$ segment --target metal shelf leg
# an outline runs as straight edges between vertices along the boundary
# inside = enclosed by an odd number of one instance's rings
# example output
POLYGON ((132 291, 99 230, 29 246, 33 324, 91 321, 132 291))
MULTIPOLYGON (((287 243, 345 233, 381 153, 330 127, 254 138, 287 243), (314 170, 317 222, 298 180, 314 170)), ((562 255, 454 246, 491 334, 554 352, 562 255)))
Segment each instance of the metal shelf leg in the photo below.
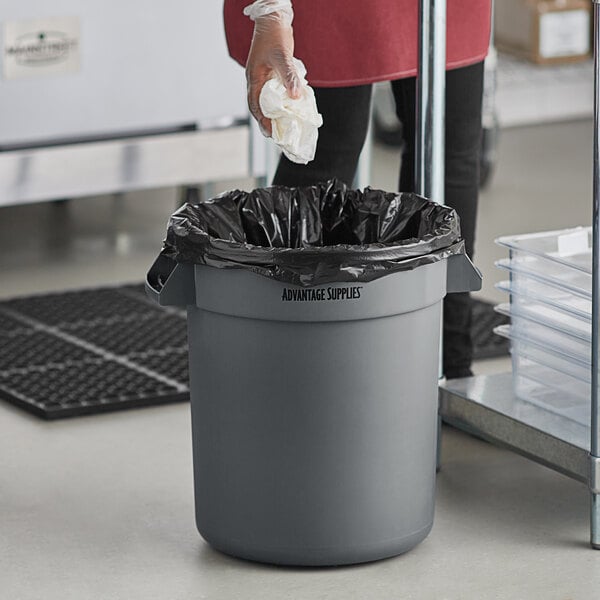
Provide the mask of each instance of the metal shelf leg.
MULTIPOLYGON (((419 0, 419 53, 417 83, 416 111, 417 127, 415 143, 415 188, 418 193, 444 205, 445 106, 446 46, 446 0, 419 0)), ((441 417, 438 421, 437 452, 437 471, 441 465, 441 417)), ((443 319, 440 320, 439 378, 442 379, 442 343, 443 319)))
POLYGON ((592 492, 591 497, 591 519, 590 528, 591 530, 590 541, 592 548, 600 550, 600 496, 598 493, 592 492))
POLYGON ((439 472, 441 469, 441 463, 442 457, 441 459, 442 427, 442 417, 438 414, 437 430, 436 463, 436 472, 439 472))
POLYGON ((589 484, 591 496, 590 513, 590 542, 593 549, 600 549, 600 459, 590 454, 590 461, 589 484))
POLYGON ((592 255, 592 356, 591 423, 590 446, 590 475, 589 479, 591 496, 590 536, 592 548, 600 549, 600 417, 599 391, 600 379, 599 375, 600 363, 600 317, 599 313, 600 305, 600 170, 599 166, 600 152, 600 138, 599 134, 600 114, 600 0, 594 0, 594 136, 593 159, 593 232, 592 255))

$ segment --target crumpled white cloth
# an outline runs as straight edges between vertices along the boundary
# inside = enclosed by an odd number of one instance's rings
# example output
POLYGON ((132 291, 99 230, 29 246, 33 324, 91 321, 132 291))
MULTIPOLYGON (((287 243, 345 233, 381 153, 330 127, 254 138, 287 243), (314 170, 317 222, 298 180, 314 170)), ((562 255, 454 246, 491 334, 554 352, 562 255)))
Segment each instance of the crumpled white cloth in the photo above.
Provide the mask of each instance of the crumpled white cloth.
POLYGON ((323 123, 322 116, 318 113, 314 92, 305 80, 306 68, 300 60, 294 58, 294 62, 299 75, 302 79, 301 96, 297 99, 290 98, 281 80, 277 75, 265 83, 261 91, 259 102, 262 113, 271 120, 272 128, 272 138, 281 149, 287 158, 296 163, 306 164, 314 159, 318 135, 318 129, 323 123))

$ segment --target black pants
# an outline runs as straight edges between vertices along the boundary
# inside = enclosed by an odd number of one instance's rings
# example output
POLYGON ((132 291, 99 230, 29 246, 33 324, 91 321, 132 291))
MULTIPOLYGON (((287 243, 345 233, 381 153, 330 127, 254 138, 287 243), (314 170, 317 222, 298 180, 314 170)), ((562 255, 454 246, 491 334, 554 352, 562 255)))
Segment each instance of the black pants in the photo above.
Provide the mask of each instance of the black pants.
MULTIPOLYGON (((461 221, 461 229, 469 256, 473 257, 479 181, 479 157, 481 138, 481 105, 483 82, 483 62, 472 66, 448 71, 446 78, 445 185, 445 203, 456 209, 461 221)), ((315 160, 307 165, 297 165, 282 156, 272 183, 289 186, 310 185, 335 177, 350 185, 353 181, 359 156, 365 140, 369 120, 372 85, 339 88, 315 88, 318 109, 323 116, 324 123, 320 130, 315 160)), ((472 316, 470 295, 466 294, 449 294, 444 301, 444 346, 443 353, 444 373, 447 377, 468 376, 472 358, 471 322, 472 316)), ((416 78, 407 78, 391 82, 398 117, 402 123, 404 143, 399 182, 399 190, 414 191, 416 78)))

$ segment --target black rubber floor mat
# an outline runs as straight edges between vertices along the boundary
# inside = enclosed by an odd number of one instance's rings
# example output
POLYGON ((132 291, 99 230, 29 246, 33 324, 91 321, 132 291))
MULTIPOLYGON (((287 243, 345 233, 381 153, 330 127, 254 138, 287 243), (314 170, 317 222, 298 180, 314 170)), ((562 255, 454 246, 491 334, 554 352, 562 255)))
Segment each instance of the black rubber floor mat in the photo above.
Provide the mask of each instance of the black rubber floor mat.
POLYGON ((101 288, 99 289, 78 291, 14 299, 1 304, 25 316, 28 316, 47 325, 54 325, 63 326, 67 324, 85 323, 122 318, 140 317, 139 315, 160 315, 164 312, 160 308, 128 294, 125 288, 122 293, 118 288, 101 288))
POLYGON ((44 418, 50 419, 179 401, 189 400, 187 345, 185 311, 156 307, 145 296, 143 285, 128 285, 120 287, 86 290, 21 298, 0 302, 0 397, 44 418))
POLYGON ((31 367, 50 366, 64 364, 77 364, 99 358, 97 354, 44 331, 32 329, 23 332, 3 337, 0 346, 0 358, 1 372, 27 369, 31 367))
POLYGON ((481 300, 473 299, 473 305, 472 338, 473 338, 474 348, 473 356, 474 360, 502 357, 509 355, 509 341, 495 334, 493 330, 496 326, 509 323, 508 317, 495 312, 493 304, 481 300))
POLYGON ((0 313, 0 335, 3 335, 11 333, 19 332, 27 330, 32 330, 30 326, 19 321, 7 315, 0 313))
POLYGON ((160 314, 149 319, 140 315, 140 318, 127 320, 121 319, 81 325, 67 329, 68 333, 96 346, 100 347, 114 354, 125 356, 134 353, 140 353, 186 347, 186 321, 177 315, 160 314))
POLYGON ((187 346, 179 349, 172 349, 165 351, 143 353, 138 355, 134 354, 130 356, 130 359, 145 368, 162 373, 168 377, 177 381, 187 382, 189 378, 188 371, 188 361, 187 346))

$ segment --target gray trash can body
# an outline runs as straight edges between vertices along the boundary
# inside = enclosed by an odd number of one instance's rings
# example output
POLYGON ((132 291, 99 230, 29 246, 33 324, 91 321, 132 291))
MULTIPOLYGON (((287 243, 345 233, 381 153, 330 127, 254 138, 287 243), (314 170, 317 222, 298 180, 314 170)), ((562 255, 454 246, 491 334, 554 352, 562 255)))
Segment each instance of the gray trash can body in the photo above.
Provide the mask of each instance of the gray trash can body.
POLYGON ((149 291, 161 304, 187 304, 194 461, 196 519, 199 532, 213 547, 235 556, 272 563, 296 565, 339 565, 374 560, 406 552, 425 538, 432 526, 434 512, 438 366, 441 305, 449 279, 452 292, 476 288, 479 280, 468 260, 461 255, 406 271, 395 273, 367 283, 345 283, 299 288, 242 270, 178 265, 161 292, 149 291))

